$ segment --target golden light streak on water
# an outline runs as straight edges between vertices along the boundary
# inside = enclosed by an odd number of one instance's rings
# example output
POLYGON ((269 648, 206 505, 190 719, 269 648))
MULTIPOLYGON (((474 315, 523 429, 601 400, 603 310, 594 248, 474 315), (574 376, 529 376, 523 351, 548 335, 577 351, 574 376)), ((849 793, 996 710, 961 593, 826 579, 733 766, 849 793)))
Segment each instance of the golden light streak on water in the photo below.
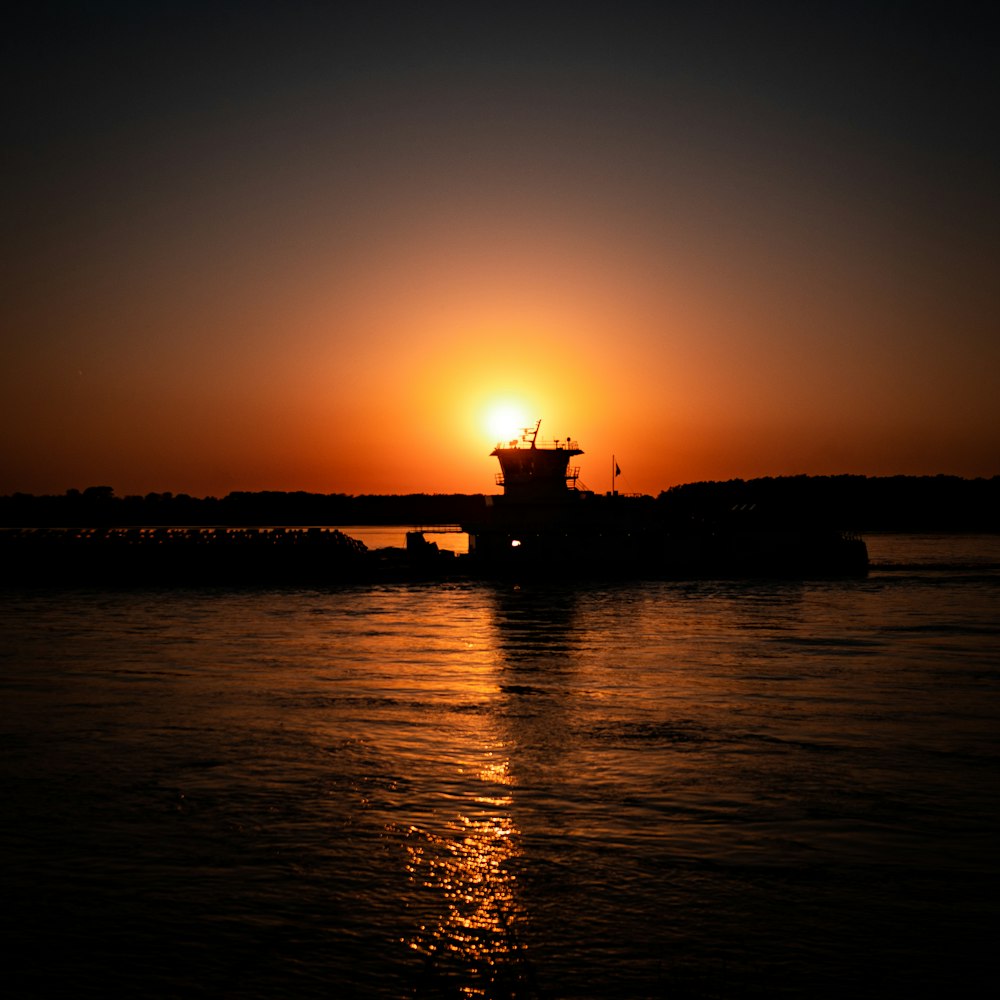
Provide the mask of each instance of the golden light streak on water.
POLYGON ((406 944, 425 957, 424 974, 429 980, 451 982, 462 996, 495 996, 499 987, 509 991, 511 984, 530 979, 519 931, 526 918, 518 897, 517 877, 511 865, 520 854, 520 832, 511 815, 513 795, 497 793, 496 786, 512 785, 509 759, 487 760, 479 770, 478 778, 490 788, 470 798, 474 809, 458 811, 440 834, 418 826, 410 826, 405 834, 406 866, 412 885, 430 896, 437 918, 422 925, 406 944))

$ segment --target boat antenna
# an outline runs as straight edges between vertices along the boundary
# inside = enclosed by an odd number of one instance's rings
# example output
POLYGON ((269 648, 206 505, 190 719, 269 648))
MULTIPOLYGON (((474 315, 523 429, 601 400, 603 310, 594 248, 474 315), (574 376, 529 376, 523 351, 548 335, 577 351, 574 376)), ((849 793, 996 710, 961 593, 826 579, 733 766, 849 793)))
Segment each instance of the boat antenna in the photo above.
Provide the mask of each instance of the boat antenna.
POLYGON ((530 428, 523 428, 522 440, 527 443, 530 435, 530 447, 535 448, 540 426, 541 420, 539 418, 533 430, 530 428))

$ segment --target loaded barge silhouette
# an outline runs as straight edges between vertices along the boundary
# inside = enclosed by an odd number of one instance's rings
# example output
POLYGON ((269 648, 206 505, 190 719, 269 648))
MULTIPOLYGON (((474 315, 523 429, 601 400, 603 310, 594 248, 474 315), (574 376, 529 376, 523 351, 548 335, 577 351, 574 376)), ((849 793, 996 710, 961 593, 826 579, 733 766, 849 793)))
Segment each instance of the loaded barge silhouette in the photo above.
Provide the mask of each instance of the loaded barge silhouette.
POLYGON ((442 551, 419 530, 408 532, 406 548, 367 549, 363 543, 329 527, 99 527, 14 529, 0 530, 0 581, 8 584, 215 585, 321 585, 329 583, 416 579, 560 577, 564 579, 754 577, 796 578, 865 575, 869 564, 865 541, 802 510, 743 503, 720 509, 673 512, 651 498, 620 495, 613 489, 603 496, 583 488, 574 459, 583 452, 575 440, 540 441, 540 421, 514 440, 496 445, 491 455, 499 460, 502 495, 486 496, 479 512, 458 525, 469 537, 468 555, 442 551))

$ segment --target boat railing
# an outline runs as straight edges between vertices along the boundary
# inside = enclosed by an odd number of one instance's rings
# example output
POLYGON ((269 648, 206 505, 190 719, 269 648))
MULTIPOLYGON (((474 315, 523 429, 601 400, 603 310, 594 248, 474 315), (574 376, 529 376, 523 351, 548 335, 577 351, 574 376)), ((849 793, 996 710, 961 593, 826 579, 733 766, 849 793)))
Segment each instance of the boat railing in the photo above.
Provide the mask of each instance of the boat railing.
MULTIPOLYGON (((580 466, 568 468, 565 475, 565 479, 567 487, 574 490, 581 488, 585 489, 579 481, 580 466)), ((503 471, 495 473, 495 484, 501 487, 505 486, 505 479, 503 471)))
MULTIPOLYGON (((536 441, 534 447, 539 450, 571 450, 580 451, 578 441, 570 438, 536 441)), ((525 442, 522 440, 515 439, 507 441, 501 441, 496 444, 496 450, 505 450, 528 449, 533 445, 529 442, 525 442)))

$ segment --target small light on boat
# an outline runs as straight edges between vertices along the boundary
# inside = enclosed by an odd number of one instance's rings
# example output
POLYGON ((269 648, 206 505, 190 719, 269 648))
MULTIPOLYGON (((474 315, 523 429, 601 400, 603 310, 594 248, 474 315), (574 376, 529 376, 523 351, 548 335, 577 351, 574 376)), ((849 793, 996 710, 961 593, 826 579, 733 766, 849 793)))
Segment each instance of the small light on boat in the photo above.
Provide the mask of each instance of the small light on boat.
POLYGON ((517 539, 513 539, 511 542, 511 547, 516 548, 521 546, 521 541, 517 539))

